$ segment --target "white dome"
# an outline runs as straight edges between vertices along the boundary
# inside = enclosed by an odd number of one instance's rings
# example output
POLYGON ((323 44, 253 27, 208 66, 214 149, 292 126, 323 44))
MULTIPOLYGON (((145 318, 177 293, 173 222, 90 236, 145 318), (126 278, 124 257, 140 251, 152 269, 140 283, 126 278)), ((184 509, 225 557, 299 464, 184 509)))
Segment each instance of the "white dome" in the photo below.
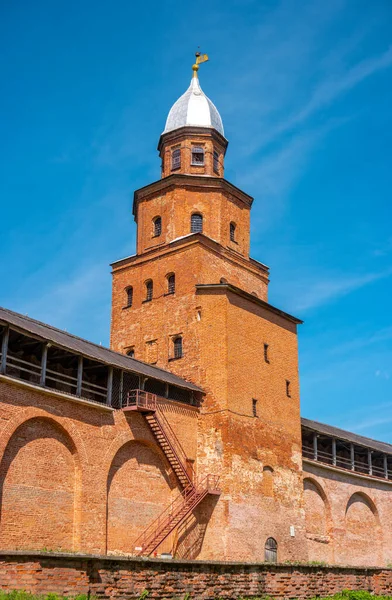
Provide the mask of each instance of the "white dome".
POLYGON ((185 126, 190 126, 214 128, 224 137, 224 131, 221 117, 216 107, 201 89, 197 75, 192 78, 190 86, 187 90, 175 103, 172 107, 167 118, 165 129, 163 134, 185 126))

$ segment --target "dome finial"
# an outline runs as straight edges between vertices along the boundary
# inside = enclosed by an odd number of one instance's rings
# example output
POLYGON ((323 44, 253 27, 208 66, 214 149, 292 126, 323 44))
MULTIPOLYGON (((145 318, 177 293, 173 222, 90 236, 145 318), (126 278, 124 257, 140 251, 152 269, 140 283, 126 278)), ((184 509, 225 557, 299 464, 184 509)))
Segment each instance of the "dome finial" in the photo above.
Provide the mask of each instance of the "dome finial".
POLYGON ((194 79, 198 77, 197 73, 199 69, 199 64, 205 62, 209 60, 209 58, 207 54, 201 54, 198 50, 195 54, 196 59, 195 64, 192 65, 193 75, 194 79))

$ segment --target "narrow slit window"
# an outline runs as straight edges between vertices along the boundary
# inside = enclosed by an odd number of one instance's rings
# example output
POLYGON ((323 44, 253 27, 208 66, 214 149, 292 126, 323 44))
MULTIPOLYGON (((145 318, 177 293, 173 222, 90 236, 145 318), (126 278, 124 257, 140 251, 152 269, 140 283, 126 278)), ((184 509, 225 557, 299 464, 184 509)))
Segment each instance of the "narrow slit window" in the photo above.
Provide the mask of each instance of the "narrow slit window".
POLYGON ((204 164, 204 148, 195 146, 193 147, 192 148, 192 155, 191 164, 194 165, 199 166, 203 166, 204 164))
POLYGON ((176 337, 173 341, 174 353, 174 358, 177 359, 182 358, 183 354, 183 348, 182 337, 178 336, 180 337, 176 337))
POLYGON ((269 357, 269 346, 268 344, 264 344, 264 359, 266 363, 268 363, 270 362, 269 357))
POLYGON ((286 393, 287 397, 291 397, 291 385, 289 380, 286 380, 286 393))
POLYGON ((191 233, 201 233, 203 230, 203 219, 202 215, 198 213, 195 213, 191 215, 191 233))
POLYGON ((160 216, 153 218, 153 235, 154 237, 158 237, 161 235, 162 231, 162 220, 160 216))
POLYGON ((175 292, 175 276, 174 274, 170 274, 167 278, 167 282, 168 286, 167 291, 168 294, 174 294, 175 292))
POLYGON ((127 307, 132 307, 133 301, 133 286, 132 288, 131 286, 126 289, 127 301, 127 307))
POLYGON ((213 169, 215 173, 219 174, 219 153, 215 150, 214 149, 213 156, 213 169))
POLYGON ((172 157, 171 155, 172 160, 172 164, 171 169, 174 170, 179 169, 181 166, 181 152, 180 148, 177 148, 172 151, 172 157))
POLYGON ((252 399, 252 411, 253 417, 257 417, 257 403, 258 403, 257 399, 252 399))
POLYGON ((145 285, 146 287, 146 296, 145 300, 147 301, 151 301, 153 298, 153 282, 152 280, 148 280, 145 285))
POLYGON ((235 241, 236 226, 234 222, 231 222, 230 225, 230 241, 235 242, 236 240, 235 241))

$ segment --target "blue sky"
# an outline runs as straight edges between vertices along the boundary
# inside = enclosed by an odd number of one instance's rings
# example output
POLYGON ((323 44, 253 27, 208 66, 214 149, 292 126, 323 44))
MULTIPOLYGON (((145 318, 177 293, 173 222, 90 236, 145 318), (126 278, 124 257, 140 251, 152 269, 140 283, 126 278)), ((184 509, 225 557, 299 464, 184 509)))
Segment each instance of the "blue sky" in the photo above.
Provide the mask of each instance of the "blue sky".
POLYGON ((109 262, 134 253, 136 233, 131 214, 132 191, 160 177, 156 145, 170 106, 189 84, 194 49, 199 45, 211 58, 200 70, 201 85, 220 110, 229 144, 225 177, 253 196, 251 254, 271 267, 270 302, 306 321, 299 331, 302 415, 392 442, 392 235, 391 226, 392 152, 392 3, 388 0, 286 0, 225 0, 195 3, 166 0, 137 3, 128 0, 4 1, 0 8, 1 87, 0 106, 1 221, 0 304, 92 340, 108 345, 111 283, 109 262))

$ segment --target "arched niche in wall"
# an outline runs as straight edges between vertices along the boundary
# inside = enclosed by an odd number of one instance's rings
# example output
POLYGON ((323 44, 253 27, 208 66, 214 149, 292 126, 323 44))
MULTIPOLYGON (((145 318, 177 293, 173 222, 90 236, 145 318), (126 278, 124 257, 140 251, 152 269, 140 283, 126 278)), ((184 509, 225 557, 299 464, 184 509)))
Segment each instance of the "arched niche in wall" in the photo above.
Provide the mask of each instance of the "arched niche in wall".
POLYGON ((362 566, 366 565, 379 564, 382 559, 382 533, 377 509, 372 499, 366 494, 362 492, 355 492, 349 499, 346 506, 345 515, 345 539, 344 544, 341 544, 343 556, 343 560, 349 564, 362 566))
POLYGON ((319 561, 331 562, 332 558, 332 550, 330 506, 325 492, 321 484, 314 479, 310 478, 304 478, 304 485, 305 520, 309 554, 309 559, 319 561))
POLYGON ((67 432, 54 419, 38 417, 29 419, 20 425, 11 436, 4 453, 0 469, 0 504, 1 508, 0 529, 0 544, 1 548, 24 549, 53 549, 61 551, 79 550, 79 538, 81 477, 80 463, 75 444, 67 432))
POLYGON ((274 497, 274 470, 271 466, 265 465, 263 468, 262 493, 264 497, 274 497))
MULTIPOLYGON (((133 553, 135 542, 144 529, 155 519, 170 502, 174 483, 170 469, 157 447, 138 441, 131 440, 122 445, 114 456, 109 470, 107 482, 107 552, 112 553, 133 553)), ((162 548, 170 552, 171 547, 171 540, 169 535, 168 540, 162 544, 162 548)))

